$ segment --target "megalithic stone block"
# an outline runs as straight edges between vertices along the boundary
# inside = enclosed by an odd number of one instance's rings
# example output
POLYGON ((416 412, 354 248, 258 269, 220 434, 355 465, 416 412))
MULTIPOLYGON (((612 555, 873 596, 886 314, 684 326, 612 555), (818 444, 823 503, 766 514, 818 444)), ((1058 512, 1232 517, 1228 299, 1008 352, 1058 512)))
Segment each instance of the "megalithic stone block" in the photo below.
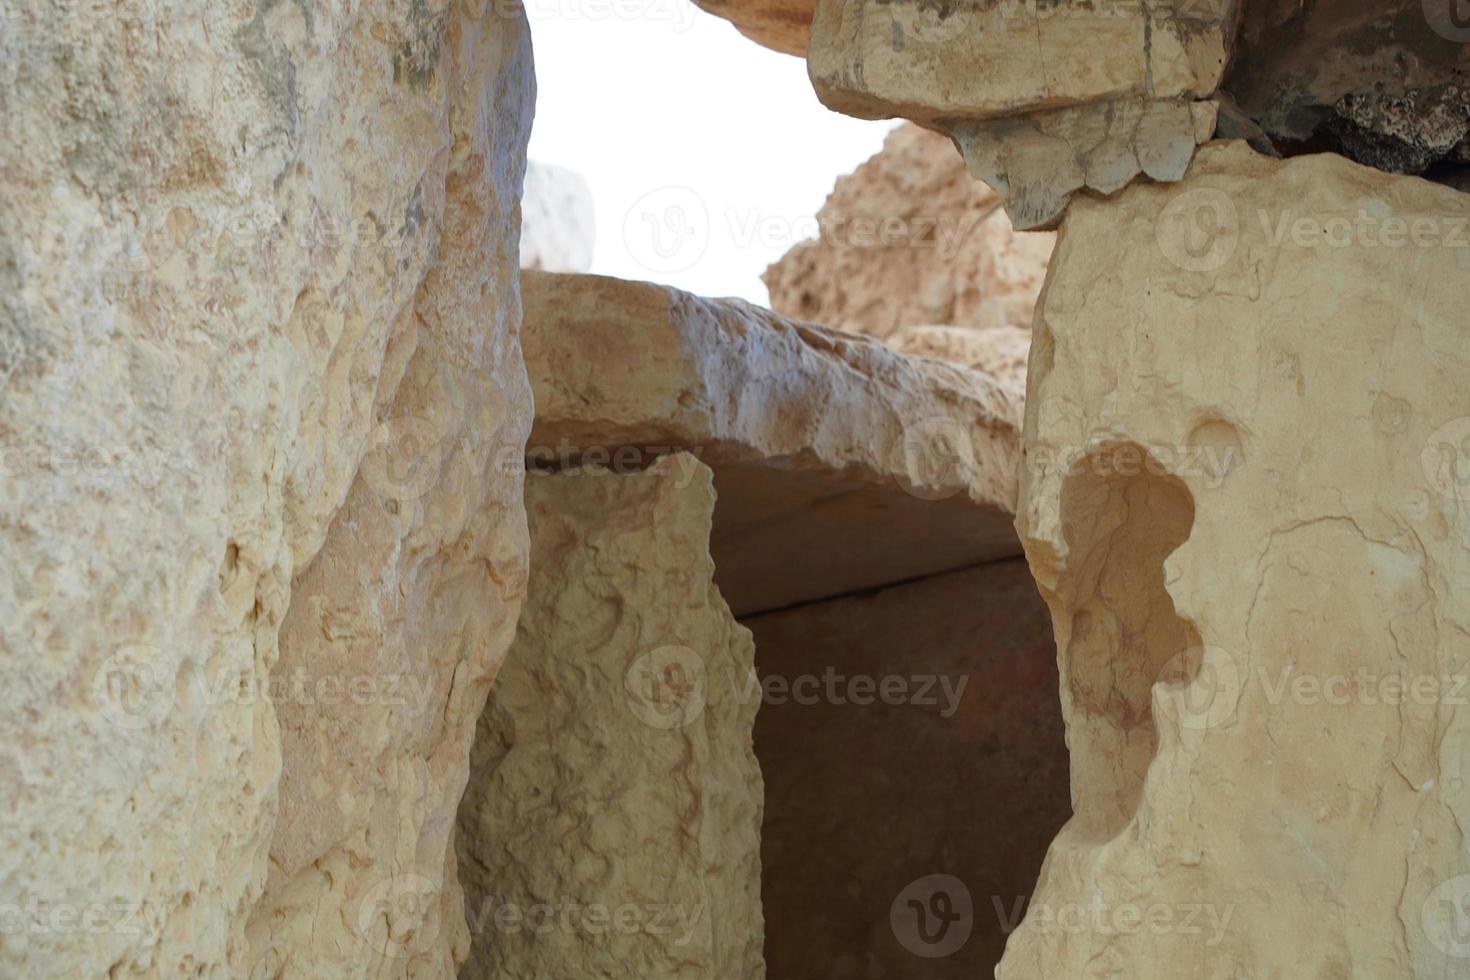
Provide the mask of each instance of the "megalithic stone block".
POLYGON ((1109 202, 1079 201, 1068 214, 1035 325, 1018 527, 1055 625, 1076 814, 1051 847, 1032 904, 997 973, 1002 980, 1083 976, 1464 977, 1470 958, 1466 913, 1470 868, 1463 835, 1470 813, 1470 417, 1470 313, 1462 294, 1470 266, 1470 199, 1443 186, 1382 174, 1327 154, 1273 162, 1238 142, 1207 146, 1180 185, 1134 185, 1109 202))

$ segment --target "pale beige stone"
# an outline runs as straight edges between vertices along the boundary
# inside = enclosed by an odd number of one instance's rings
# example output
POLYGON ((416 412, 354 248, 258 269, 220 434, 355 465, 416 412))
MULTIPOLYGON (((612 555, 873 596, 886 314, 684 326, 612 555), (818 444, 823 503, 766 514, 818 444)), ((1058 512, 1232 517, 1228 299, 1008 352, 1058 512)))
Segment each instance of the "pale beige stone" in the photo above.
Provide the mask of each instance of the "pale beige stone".
POLYGON ((1182 0, 1099 0, 1095 4, 973 0, 940 5, 924 0, 816 0, 807 53, 809 74, 819 97, 832 109, 862 118, 903 117, 917 121, 978 120, 1106 102, 1197 99, 1210 95, 1220 82, 1238 14, 1236 0, 1199 3, 1182 0))
POLYGON ((908 123, 892 131, 879 152, 850 175, 840 178, 818 214, 819 239, 797 245, 764 273, 772 309, 785 316, 887 338, 900 328, 929 324, 984 328, 1029 325, 1054 241, 1052 233, 1015 233, 994 192, 970 175, 954 143, 941 134, 908 123))
POLYGON ((496 680, 474 743, 472 777, 459 813, 458 848, 474 942, 464 978, 581 977, 741 980, 763 977, 759 834, 763 786, 750 741, 758 699, 739 696, 753 667, 751 634, 735 622, 714 583, 708 544, 714 507, 712 472, 690 457, 673 456, 630 475, 593 467, 528 478, 526 498, 532 538, 532 583, 514 644, 496 680))
POLYGON ((1051 847, 1031 910, 997 973, 1004 980, 1051 976, 1462 977, 1470 951, 1462 932, 1470 866, 1464 843, 1470 800, 1464 779, 1470 717, 1461 705, 1470 657, 1470 493, 1465 451, 1470 430, 1466 307, 1461 296, 1470 254, 1443 237, 1470 217, 1466 196, 1422 181, 1384 176, 1330 155, 1271 162, 1238 143, 1207 146, 1181 186, 1134 186, 1109 202, 1078 200, 1069 213, 1039 311, 1026 417, 1027 460, 1017 524, 1056 628, 1076 815, 1051 847))
POLYGON ((1015 428, 1022 393, 974 371, 897 353, 876 340, 790 321, 738 300, 706 300, 663 286, 598 277, 527 272, 524 278, 526 356, 537 408, 528 456, 536 466, 553 467, 584 460, 627 470, 652 454, 684 449, 715 469, 720 495, 713 549, 722 592, 738 615, 927 575, 1017 553, 1010 519, 1019 454, 1015 428))
POLYGON ((756 640, 756 664, 766 696, 756 719, 755 742, 767 793, 761 844, 767 966, 771 976, 859 980, 875 976, 899 980, 970 980, 991 974, 1010 928, 1032 890, 1048 843, 1072 812, 1050 619, 1023 560, 1011 559, 884 589, 743 620, 756 640), (925 942, 912 908, 894 900, 942 874, 959 881, 950 898, 956 919, 942 938, 929 920, 925 942))
POLYGON ((702 9, 732 22, 743 35, 760 44, 776 51, 801 57, 805 57, 813 10, 812 0, 695 0, 702 9))
POLYGON ((1028 230, 1055 228, 1074 193, 1085 188, 1103 195, 1113 194, 1142 173, 1157 181, 1174 182, 1182 178, 1197 147, 1214 133, 1217 110, 1213 103, 1157 100, 1130 100, 1085 105, 997 120, 956 122, 950 129, 971 173, 999 192, 1015 228, 1028 230))
POLYGON ((1030 329, 1017 327, 998 327, 980 330, 949 326, 919 326, 902 329, 887 340, 891 347, 901 352, 962 365, 990 376, 1021 391, 1025 390, 1027 366, 1032 339, 1030 329))
POLYGON ((531 405, 516 328, 520 316, 515 257, 506 244, 517 240, 517 184, 505 161, 523 159, 531 108, 529 37, 517 20, 488 16, 482 21, 456 18, 447 25, 441 53, 452 99, 444 121, 452 141, 442 238, 412 311, 390 339, 381 376, 396 387, 380 388, 367 455, 314 560, 296 574, 291 604, 281 628, 277 675, 292 687, 276 704, 285 756, 266 893, 250 918, 250 934, 258 968, 305 976, 451 976, 469 949, 453 857, 453 819, 467 779, 469 748, 491 678, 511 641, 525 586, 528 545, 521 502, 524 442, 531 405))
MULTIPOLYGON (((5 899, 46 923, 0 936, 0 975, 33 977, 245 976, 263 964, 246 925, 267 887, 281 779, 339 780, 338 762, 287 752, 269 690, 297 575, 353 556, 343 515, 367 509, 360 479, 381 411, 454 403, 442 420, 473 434, 477 453, 521 444, 529 421, 527 390, 514 345, 514 204, 531 104, 524 21, 459 4, 256 5, 228 2, 165 18, 159 5, 17 4, 0 32, 0 379, 5 465, 0 475, 0 649, 10 681, 0 699, 0 850, 5 899), (427 376, 439 360, 446 392, 432 392, 427 376), (470 203, 485 208, 474 221, 453 211, 470 203)), ((377 754, 352 757, 359 770, 402 767, 378 801, 400 820, 393 840, 363 849, 364 861, 412 851, 438 884, 446 861, 446 831, 418 831, 434 812, 446 824, 464 771, 462 723, 495 641, 482 630, 476 641, 412 646, 413 670, 437 683, 460 662, 451 708, 439 687, 420 729, 378 729, 377 754), (409 786, 413 755, 438 753, 432 780, 409 786)), ((366 550, 408 603, 434 594, 436 535, 454 536, 462 512, 385 514, 379 501, 366 550), (396 537, 403 557, 380 561, 387 537, 396 537)), ((521 508, 514 478, 490 482, 475 542, 494 542, 503 579, 474 589, 472 622, 513 616, 521 508)), ((299 975, 399 974, 335 911, 346 895, 329 891, 334 865, 298 894, 319 896, 317 945, 299 975)), ((401 661, 360 639, 366 670, 401 661)), ((331 564, 347 589, 362 569, 331 564)))
POLYGON ((590 188, 583 176, 572 170, 531 160, 527 167, 522 196, 522 222, 520 240, 521 268, 555 272, 585 272, 591 267, 595 240, 595 209, 590 188))

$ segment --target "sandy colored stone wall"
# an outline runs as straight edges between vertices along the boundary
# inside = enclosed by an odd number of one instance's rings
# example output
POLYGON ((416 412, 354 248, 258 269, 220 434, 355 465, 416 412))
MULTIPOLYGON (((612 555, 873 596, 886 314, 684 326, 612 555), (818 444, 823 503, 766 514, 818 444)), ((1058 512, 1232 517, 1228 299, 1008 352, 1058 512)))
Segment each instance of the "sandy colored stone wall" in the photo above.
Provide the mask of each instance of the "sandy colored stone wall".
POLYGON ((772 309, 786 316, 887 339, 904 327, 939 325, 980 328, 1029 326, 1055 236, 1045 232, 1015 232, 995 193, 967 172, 962 156, 948 137, 907 123, 889 134, 881 151, 850 174, 839 178, 817 217, 820 239, 797 245, 764 273, 772 309))
POLYGON ((749 632, 735 622, 714 584, 709 547, 714 498, 711 470, 682 455, 661 460, 645 472, 619 475, 597 467, 529 477, 526 496, 533 542, 530 592, 511 651, 494 685, 475 740, 470 784, 459 812, 458 852, 474 946, 462 977, 602 977, 734 980, 763 977, 759 846, 762 782, 750 741, 758 698, 743 699, 731 679, 748 677, 754 656, 749 632))
POLYGON ((857 596, 744 620, 756 639, 756 662, 765 698, 756 720, 756 744, 767 791, 761 846, 767 963, 772 976, 932 978, 974 978, 991 972, 1035 882, 1048 843, 1071 813, 1053 645, 1047 613, 1023 560, 1008 560, 857 596))
POLYGON ((523 589, 524 518, 515 470, 486 475, 503 449, 514 464, 529 427, 529 396, 516 338, 515 214, 533 91, 525 20, 471 4, 291 5, 224 2, 165 19, 158 4, 18 4, 0 34, 0 162, 0 433, 7 461, 0 474, 0 655, 13 682, 0 697, 0 880, 29 925, 0 939, 0 974, 41 976, 447 975, 452 926, 409 950, 384 937, 426 937, 442 906, 450 814, 464 777, 469 726, 523 589), (373 889, 400 870, 429 880, 427 901, 402 903, 373 889), (365 710, 345 710, 352 695, 313 683, 331 678, 371 685, 365 710), (391 704, 411 680, 423 697, 412 719, 391 704), (462 472, 470 485, 461 499, 447 489, 462 472), (444 454, 418 458, 423 435, 444 454))
POLYGON ((1463 706, 1470 652, 1470 536, 1465 447, 1470 428, 1466 307, 1460 295, 1470 256, 1447 239, 1470 215, 1465 196, 1425 182, 1388 176, 1325 154, 1278 163, 1235 143, 1207 147, 1181 187, 1134 187, 1112 202, 1074 205, 1039 312, 1026 419, 1027 458, 1017 525, 1056 626, 1076 816, 1051 847, 1032 908, 997 974, 1005 980, 1106 973, 1166 976, 1461 977, 1469 951, 1464 930, 1470 866, 1462 844, 1470 803, 1462 777, 1470 720, 1463 706))

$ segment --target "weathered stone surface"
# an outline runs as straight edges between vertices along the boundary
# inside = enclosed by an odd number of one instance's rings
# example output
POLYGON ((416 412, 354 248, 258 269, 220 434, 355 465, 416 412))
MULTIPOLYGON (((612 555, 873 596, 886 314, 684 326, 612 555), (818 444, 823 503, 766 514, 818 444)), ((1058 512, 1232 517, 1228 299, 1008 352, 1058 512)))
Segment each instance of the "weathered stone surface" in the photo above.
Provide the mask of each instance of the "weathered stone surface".
POLYGON ((832 109, 862 118, 902 117, 918 121, 979 120, 1100 103, 1148 100, 1187 100, 1207 97, 1215 90, 1225 67, 1238 15, 1237 0, 1197 3, 1180 0, 1100 0, 1096 3, 960 2, 940 6, 926 0, 816 0, 807 54, 809 73, 819 98, 832 109))
POLYGON ((1017 229, 1054 228, 1074 193, 1085 188, 1103 195, 1113 194, 1142 173, 1157 181, 1174 182, 1182 178, 1197 146, 1208 140, 1215 130, 1217 109, 1212 102, 1131 100, 1091 104, 997 120, 957 122, 950 129, 971 173, 998 191, 1004 200, 1006 211, 1017 229))
POLYGON ((1017 553, 1010 517, 1019 452, 1015 427, 1021 392, 971 371, 897 353, 876 340, 790 321, 738 300, 704 300, 667 287, 606 278, 528 272, 524 278, 526 358, 537 405, 528 457, 542 468, 583 460, 634 469, 649 454, 686 449, 714 469, 720 493, 713 549, 722 593, 740 615, 958 568, 1017 553))
POLYGON ((520 312, 515 260, 517 177, 528 132, 532 99, 529 37, 515 19, 487 15, 483 21, 451 20, 440 54, 452 81, 447 125, 452 144, 442 240, 413 308, 391 339, 379 377, 396 387, 381 387, 367 456, 314 561, 296 574, 291 604, 281 628, 277 674, 309 695, 276 700, 284 759, 267 890, 249 925, 256 958, 289 975, 451 976, 469 949, 453 858, 452 824, 468 773, 469 748, 490 681, 512 638, 527 575, 521 456, 531 405, 517 333, 520 312))
POLYGON ((1048 842, 1072 813, 1053 644, 1048 616, 1023 561, 1007 560, 884 590, 744 620, 755 637, 757 667, 766 696, 756 720, 756 747, 767 791, 761 846, 767 963, 771 976, 864 980, 868 978, 972 978, 989 975, 1001 954, 1006 931, 1032 891, 1048 842), (914 909, 896 898, 908 893, 928 909, 922 890, 940 875, 953 876, 961 885, 947 893, 958 919, 941 935, 932 917, 920 936, 914 909))
MULTIPOLYGON (((0 34, 0 154, 6 179, 0 200, 0 412, 6 463, 0 477, 0 649, 11 682, 0 700, 0 874, 6 898, 44 923, 0 937, 0 973, 16 976, 242 976, 269 967, 273 926, 246 930, 266 886, 280 781, 345 780, 331 759, 297 756, 265 691, 278 679, 278 631, 294 611, 293 579, 366 554, 369 568, 335 565, 333 573, 367 590, 406 585, 389 603, 452 597, 458 586, 435 583, 487 551, 515 551, 522 510, 513 478, 486 485, 491 510, 469 519, 456 501, 446 514, 388 513, 362 489, 380 417, 419 407, 452 431, 473 432, 477 454, 521 444, 529 421, 526 385, 514 351, 514 208, 531 105, 524 22, 464 5, 255 6, 225 2, 163 20, 158 5, 18 4, 0 34), (457 538, 461 519, 475 526, 470 547, 436 572, 438 541, 457 538), (342 540, 359 532, 367 539, 360 554, 342 540), (402 555, 381 553, 395 535, 402 555)), ((438 883, 446 859, 444 830, 418 832, 436 806, 447 821, 459 720, 486 672, 494 638, 480 626, 449 643, 451 619, 494 622, 513 615, 518 557, 496 552, 499 580, 472 589, 479 611, 410 614, 416 645, 320 639, 357 652, 350 669, 373 673, 411 658, 407 672, 434 679, 436 699, 415 731, 380 730, 358 767, 392 766, 377 803, 398 819, 394 840, 363 845, 353 860, 411 853, 438 883), (414 784, 412 757, 436 752, 428 781, 414 784), (459 663, 451 706, 443 704, 445 672, 459 663)), ((329 899, 314 907, 317 947, 300 975, 400 974, 352 927, 357 911, 327 881, 347 858, 326 838, 320 884, 291 883, 291 894, 329 899)), ((366 614, 347 618, 348 629, 380 622, 366 614)), ((271 886, 266 908, 290 903, 271 886)))
POLYGON ((1470 666, 1470 500, 1467 311, 1461 295, 1470 255, 1444 238, 1470 214, 1467 197, 1423 181, 1387 177, 1330 155, 1272 162, 1238 143, 1207 146, 1181 186, 1134 186, 1111 202, 1077 201, 1069 215, 1039 311, 1026 417, 1027 463, 1017 524, 1056 629, 1076 815, 1051 847, 1028 918, 1010 943, 998 975, 1006 980, 1050 976, 1463 976, 1465 899, 1470 892, 1470 861, 1463 844, 1470 803, 1464 776, 1470 717, 1458 704, 1470 666))
POLYGON ((460 812, 457 845, 475 943, 462 978, 581 977, 741 980, 763 977, 759 842, 763 786, 750 741, 758 699, 738 696, 753 667, 751 634, 735 622, 714 584, 708 546, 714 503, 711 471, 690 457, 673 456, 631 475, 590 468, 529 477, 526 497, 532 536, 532 582, 515 643, 492 689, 474 744, 472 775, 460 812))
POLYGON ((1020 391, 1025 390, 1027 365, 1032 339, 1030 329, 1017 327, 998 327, 980 330, 949 326, 919 326, 902 329, 888 339, 889 345, 901 352, 962 365, 985 374, 1020 391))
POLYGON ((813 10, 812 0, 697 0, 698 6, 711 13, 731 21, 740 32, 761 45, 786 54, 805 56, 813 10))
POLYGON ((1246 5, 1238 48, 1224 85, 1284 153, 1308 146, 1316 153, 1328 147, 1361 162, 1393 172, 1420 173, 1438 163, 1460 167, 1470 163, 1470 103, 1466 96, 1470 65, 1470 22, 1464 21, 1459 4, 1445 0, 1386 0, 1368 5, 1349 0, 1320 0, 1309 5, 1287 0, 1264 0, 1246 5))
POLYGON ((522 221, 520 241, 521 268, 555 272, 585 272, 591 267, 595 238, 595 211, 591 191, 585 179, 575 171, 531 160, 528 164, 522 197, 522 221))
POLYGON ((942 135, 910 124, 891 132, 881 151, 851 174, 840 178, 817 216, 821 238, 795 247, 764 273, 772 308, 782 315, 886 338, 901 328, 932 323, 968 327, 1027 326, 1032 314, 1054 240, 1053 234, 1015 234, 993 191, 969 175, 955 145, 942 135))

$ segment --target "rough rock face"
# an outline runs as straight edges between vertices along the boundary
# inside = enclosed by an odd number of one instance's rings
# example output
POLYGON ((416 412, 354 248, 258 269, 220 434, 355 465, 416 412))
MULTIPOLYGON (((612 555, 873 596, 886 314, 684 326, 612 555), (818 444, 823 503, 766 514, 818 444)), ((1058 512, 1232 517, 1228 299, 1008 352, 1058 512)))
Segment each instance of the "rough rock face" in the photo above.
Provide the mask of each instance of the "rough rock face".
MULTIPOLYGON (((514 211, 530 114, 530 62, 523 20, 464 5, 260 6, 221 3, 163 23, 149 5, 21 5, 0 35, 4 190, 0 195, 0 413, 6 464, 0 474, 0 643, 9 676, 0 742, 0 881, 37 927, 3 937, 0 972, 14 976, 243 975, 282 962, 337 974, 389 972, 379 933, 352 934, 365 867, 341 878, 344 863, 412 858, 437 887, 446 863, 444 821, 463 777, 464 729, 521 589, 521 503, 513 474, 483 485, 487 508, 397 500, 378 422, 415 411, 481 459, 525 439, 530 404, 515 340, 514 211), (430 682, 431 700, 417 728, 380 726, 389 709, 373 708, 373 747, 350 776, 316 755, 320 735, 354 716, 297 707, 345 692, 277 690, 281 667, 330 650, 341 670, 385 684, 384 668, 430 682), (394 822, 389 839, 365 841, 358 804, 331 803, 302 817, 326 824, 307 854, 289 814, 333 780, 346 792, 361 775, 394 822), (351 631, 376 627, 364 590, 404 606, 469 590, 479 608, 409 612, 388 638, 334 634, 297 645, 285 621, 351 631), (272 869, 265 911, 310 901, 316 916, 281 933, 267 915, 246 929, 272 869), (324 943, 308 960, 291 959, 290 944, 313 924, 324 943), (284 784, 285 832, 277 835, 278 781, 284 784), (330 563, 343 582, 318 587, 330 563)), ((390 903, 385 917, 397 937, 418 923, 390 903)), ((428 951, 424 973, 445 970, 443 950, 428 951)))
POLYGON ((591 267, 595 237, 595 211, 590 188, 582 175, 568 169, 532 161, 528 164, 522 197, 522 221, 520 243, 521 268, 555 272, 585 272, 591 267))
POLYGON ((1054 241, 1053 234, 1015 234, 995 194, 969 175, 953 143, 940 134, 907 124, 890 133, 881 151, 850 175, 840 178, 817 216, 821 238, 797 245, 764 273, 773 309, 782 315, 884 338, 903 327, 935 323, 980 328, 1029 325, 1054 241))
POLYGON ((1050 840, 1071 813, 1051 624, 1024 562, 1015 559, 909 583, 868 595, 840 599, 744 620, 755 637, 757 667, 767 696, 756 719, 756 749, 765 778, 766 802, 761 845, 767 964, 771 977, 970 979, 989 974, 1000 958, 1007 931, 1023 910, 1050 840), (952 910, 965 916, 940 937, 933 920, 920 925, 909 897, 928 910, 941 874, 959 881, 946 892, 952 910))
POLYGON ((865 119, 900 116, 950 131, 964 150, 970 172, 998 190, 1017 229, 1053 228, 1072 193, 1085 187, 1107 195, 1142 173, 1158 180, 1178 180, 1198 144, 1214 133, 1214 110, 1198 103, 1215 93, 1228 60, 1239 14, 1237 0, 1104 0, 1088 4, 1004 2, 936 5, 928 0, 816 0, 808 53, 809 74, 819 97, 832 109, 865 119))
POLYGON ((891 347, 901 352, 962 365, 984 373, 1023 392, 1026 384, 1026 373, 1032 337, 1029 329, 1017 327, 998 327, 981 330, 949 326, 919 326, 902 329, 887 340, 891 347))
POLYGON ((1126 100, 1091 104, 993 120, 961 121, 950 125, 970 172, 1001 193, 1006 211, 1017 228, 1029 230, 1055 227, 1075 192, 1085 189, 1108 196, 1143 174, 1157 181, 1173 182, 1182 178, 1197 146, 1208 140, 1216 130, 1217 110, 1213 103, 1176 100, 1126 100))
POLYGON ((690 457, 673 456, 631 475, 590 468, 529 477, 526 497, 532 536, 532 582, 515 643, 493 687, 475 740, 470 784, 459 813, 458 850, 475 944, 462 978, 582 977, 742 980, 763 977, 759 855, 762 785, 750 738, 759 698, 741 698, 741 684, 753 671, 751 634, 735 622, 714 584, 708 546, 714 502, 711 471, 690 457))
POLYGON ((861 118, 901 117, 926 122, 987 119, 1099 103, 1139 100, 1191 100, 1211 96, 1223 75, 1238 14, 1237 0, 1100 0, 1090 3, 973 2, 938 5, 920 0, 816 0, 807 55, 809 72, 818 96, 832 109, 861 118))
POLYGON ((530 273, 524 277, 526 358, 538 408, 527 457, 545 469, 588 460, 624 471, 641 466, 646 456, 683 448, 714 468, 720 493, 713 549, 722 592, 739 616, 958 568, 1018 553, 1010 518, 1019 454, 1015 424, 1022 393, 969 370, 900 354, 872 339, 789 321, 738 300, 704 300, 667 287, 608 278, 530 273))
POLYGON ((1470 658, 1470 526, 1465 452, 1470 431, 1466 308, 1460 294, 1470 254, 1447 239, 1470 215, 1467 197, 1419 180, 1387 177, 1330 155, 1271 162, 1238 143, 1208 146, 1182 185, 1132 187, 1112 202, 1073 205, 1038 314, 1018 530, 1055 622, 1076 814, 1050 850, 1034 902, 999 971, 1003 980, 1055 975, 1262 976, 1463 976, 1470 863, 1462 846, 1470 800, 1463 778, 1470 719, 1463 707, 1470 658))
POLYGON ((1347 0, 1320 0, 1311 4, 1260 0, 1246 5, 1238 50, 1224 84, 1241 106, 1286 153, 1304 145, 1318 151, 1329 147, 1371 166, 1395 172, 1420 173, 1435 164, 1470 165, 1470 106, 1466 94, 1470 81, 1470 26, 1453 0, 1383 0, 1369 5, 1347 0))
POLYGON ((469 746, 491 677, 512 638, 527 575, 521 453, 531 404, 515 327, 520 315, 514 258, 516 185, 530 114, 530 53, 526 31, 514 20, 487 16, 482 23, 450 21, 441 44, 457 97, 446 119, 453 144, 442 241, 403 330, 391 337, 379 378, 397 389, 378 407, 367 456, 315 559, 296 576, 292 601, 281 630, 277 675, 323 696, 276 700, 285 762, 266 894, 251 920, 252 945, 289 974, 448 976, 469 949, 452 852, 453 817, 466 781, 469 746))
POLYGON ((710 13, 731 21, 740 32, 761 45, 783 53, 799 56, 805 56, 812 15, 812 0, 697 0, 699 6, 710 13))

